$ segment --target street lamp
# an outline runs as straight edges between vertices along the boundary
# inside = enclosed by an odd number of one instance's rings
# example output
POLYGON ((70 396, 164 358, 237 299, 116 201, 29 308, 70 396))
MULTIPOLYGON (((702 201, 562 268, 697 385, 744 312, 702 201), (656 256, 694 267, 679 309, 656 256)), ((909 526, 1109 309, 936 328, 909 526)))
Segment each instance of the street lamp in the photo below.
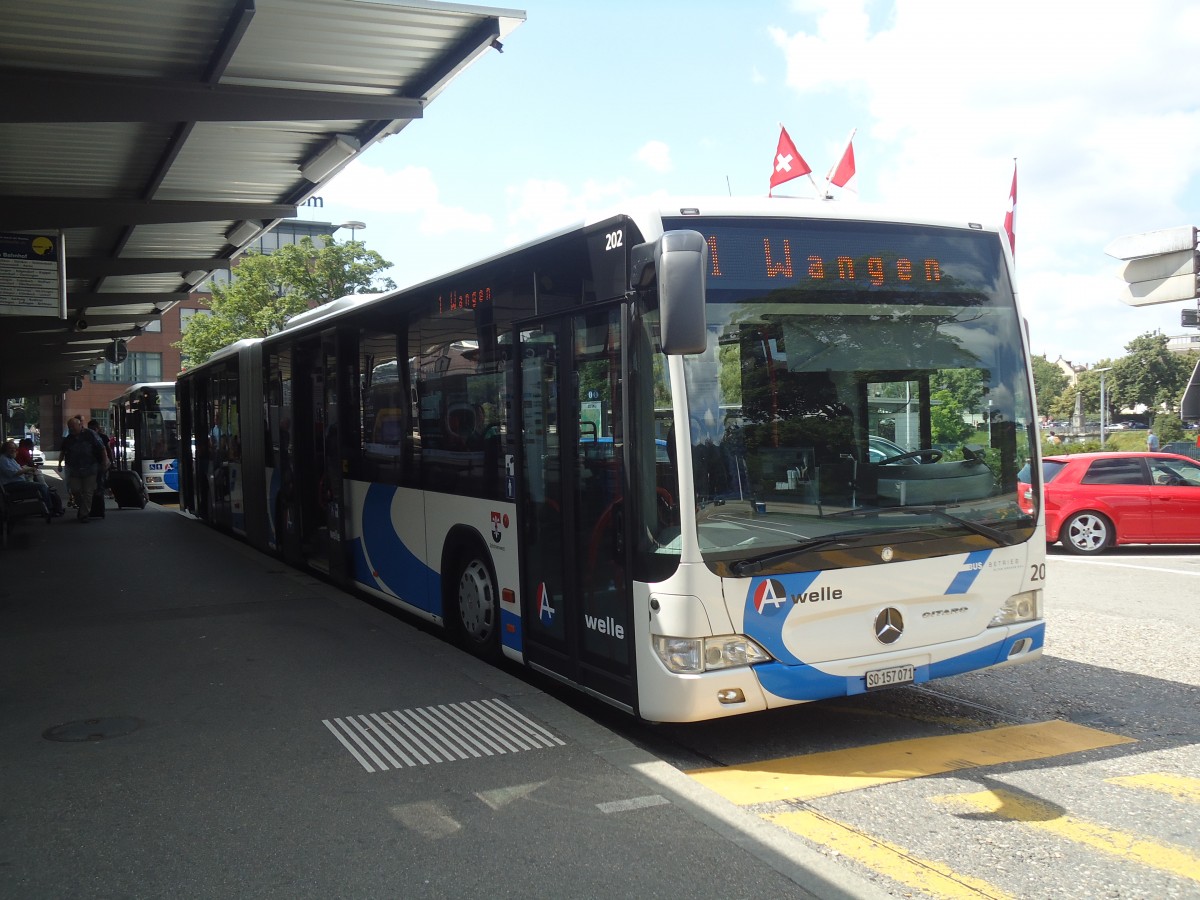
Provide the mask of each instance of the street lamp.
POLYGON ((1106 440, 1105 431, 1105 415, 1106 403, 1105 380, 1105 373, 1112 370, 1111 366, 1092 370, 1100 373, 1100 438, 1101 448, 1103 449, 1106 440))
POLYGON ((349 221, 340 224, 338 228, 349 228, 351 231, 351 242, 355 241, 355 235, 357 230, 365 230, 366 224, 360 221, 349 221))

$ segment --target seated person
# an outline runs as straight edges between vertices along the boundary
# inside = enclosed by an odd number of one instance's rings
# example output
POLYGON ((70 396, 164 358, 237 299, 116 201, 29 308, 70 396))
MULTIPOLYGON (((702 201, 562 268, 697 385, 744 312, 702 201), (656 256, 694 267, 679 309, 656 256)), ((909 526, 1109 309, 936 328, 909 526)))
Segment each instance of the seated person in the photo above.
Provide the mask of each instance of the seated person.
POLYGON ((46 484, 45 479, 40 470, 34 465, 32 452, 34 447, 33 438, 26 437, 20 441, 15 456, 17 463, 23 467, 27 467, 32 471, 31 480, 40 484, 46 484))
POLYGON ((37 468, 31 465, 22 466, 16 459, 17 445, 11 440, 4 442, 2 454, 0 454, 0 485, 4 490, 9 491, 11 485, 21 485, 32 484, 37 490, 48 511, 51 507, 51 503, 48 485, 43 482, 30 481, 25 477, 37 475, 37 468))

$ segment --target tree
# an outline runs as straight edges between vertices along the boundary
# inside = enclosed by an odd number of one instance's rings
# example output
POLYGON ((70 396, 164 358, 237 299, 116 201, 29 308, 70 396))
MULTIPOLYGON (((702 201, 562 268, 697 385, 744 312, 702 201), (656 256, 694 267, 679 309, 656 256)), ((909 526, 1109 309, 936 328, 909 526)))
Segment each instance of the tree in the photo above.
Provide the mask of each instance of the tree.
POLYGON ((1140 404, 1154 410, 1178 411, 1178 405, 1191 373, 1185 357, 1169 351, 1167 335, 1150 332, 1135 338, 1126 345, 1127 354, 1113 364, 1114 370, 1108 383, 1114 406, 1132 408, 1140 404))
MULTIPOLYGON (((1053 415, 1052 408, 1071 382, 1060 367, 1051 362, 1044 356, 1035 356, 1031 360, 1038 412, 1043 415, 1053 415)), ((1071 405, 1074 402, 1072 394, 1071 405)))
POLYGON ((954 393, 947 388, 931 392, 932 407, 930 415, 931 419, 932 441, 937 444, 945 443, 956 444, 963 442, 975 431, 974 426, 968 423, 964 414, 965 410, 954 393))
MULTIPOLYGON (((1080 404, 1085 422, 1099 419, 1101 375, 1098 369, 1115 367, 1115 363, 1109 359, 1099 361, 1093 368, 1079 372, 1075 386, 1068 385, 1049 406, 1048 414, 1055 418, 1070 419, 1075 411, 1077 394, 1082 398, 1080 404)), ((1106 423, 1112 421, 1112 411, 1116 405, 1113 392, 1116 379, 1112 377, 1114 373, 1111 371, 1104 373, 1105 400, 1108 410, 1105 416, 1106 423)), ((1043 409, 1039 403, 1039 413, 1043 409)))
POLYGON ((960 413, 973 414, 983 411, 985 405, 984 400, 989 376, 986 370, 971 368, 943 369, 933 372, 931 376, 931 388, 935 394, 939 391, 947 391, 955 400, 960 413))
POLYGON ((242 257, 233 271, 234 277, 229 285, 212 285, 211 315, 194 315, 178 345, 183 354, 185 367, 198 365, 218 350, 240 339, 265 337, 281 330, 291 316, 346 295, 390 290, 396 286, 390 278, 374 281, 378 272, 392 265, 358 241, 338 243, 326 235, 324 246, 318 247, 309 236, 297 243, 286 245, 271 254, 249 253, 242 257))

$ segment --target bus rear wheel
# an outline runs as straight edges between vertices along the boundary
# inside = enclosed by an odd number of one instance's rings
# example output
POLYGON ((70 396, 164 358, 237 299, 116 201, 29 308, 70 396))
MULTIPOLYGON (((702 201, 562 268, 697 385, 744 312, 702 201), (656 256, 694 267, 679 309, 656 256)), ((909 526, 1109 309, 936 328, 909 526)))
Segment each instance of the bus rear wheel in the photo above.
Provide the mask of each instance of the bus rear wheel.
POLYGON ((488 562, 475 553, 467 552, 460 556, 452 583, 453 627, 464 647, 475 655, 485 658, 495 658, 499 652, 499 608, 496 582, 488 562))

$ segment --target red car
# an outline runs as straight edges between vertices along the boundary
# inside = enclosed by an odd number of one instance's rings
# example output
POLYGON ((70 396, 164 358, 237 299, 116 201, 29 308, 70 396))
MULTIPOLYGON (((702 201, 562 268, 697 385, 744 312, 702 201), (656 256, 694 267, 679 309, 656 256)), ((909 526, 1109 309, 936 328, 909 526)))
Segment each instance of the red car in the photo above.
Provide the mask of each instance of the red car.
MULTIPOLYGON (((1096 452, 1044 457, 1042 464, 1047 543, 1061 542, 1066 551, 1078 554, 1097 554, 1112 546, 1128 544, 1200 544, 1200 463, 1178 454, 1141 452, 1096 452)), ((1030 470, 1027 465, 1019 474, 1019 501, 1025 513, 1033 513, 1034 497, 1030 483, 1030 470)))

